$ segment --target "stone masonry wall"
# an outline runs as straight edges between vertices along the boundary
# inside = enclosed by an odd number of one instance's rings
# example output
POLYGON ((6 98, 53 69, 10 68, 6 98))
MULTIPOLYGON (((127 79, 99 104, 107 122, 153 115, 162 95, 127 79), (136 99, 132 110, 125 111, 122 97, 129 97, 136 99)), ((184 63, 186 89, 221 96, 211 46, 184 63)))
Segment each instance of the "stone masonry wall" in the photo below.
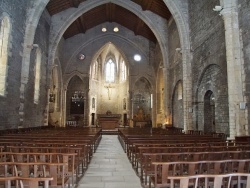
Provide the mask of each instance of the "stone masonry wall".
POLYGON ((168 79, 169 89, 165 92, 170 92, 170 96, 171 98, 169 99, 171 102, 170 106, 174 108, 172 108, 172 114, 173 126, 183 127, 183 116, 182 118, 183 110, 183 106, 182 99, 180 100, 179 101, 175 95, 178 93, 174 91, 177 83, 178 81, 183 79, 183 74, 182 63, 181 59, 182 59, 181 55, 180 42, 179 35, 178 33, 176 24, 174 20, 171 20, 169 23, 169 51, 169 81, 168 79))
POLYGON ((34 76, 35 56, 36 48, 34 48, 31 52, 29 80, 27 84, 27 87, 25 92, 24 111, 24 118, 23 127, 33 127, 42 126, 44 122, 44 114, 46 109, 47 101, 47 92, 48 88, 47 83, 47 75, 49 74, 47 68, 48 51, 49 45, 49 38, 50 24, 48 18, 48 14, 47 12, 43 12, 39 21, 35 35, 34 42, 34 43, 38 45, 41 50, 42 57, 41 64, 41 68, 40 89, 40 93, 39 100, 38 104, 35 104, 33 98, 34 100, 34 86, 35 74, 34 76))
POLYGON ((20 117, 19 116, 20 94, 20 84, 22 64, 21 65, 22 59, 22 51, 23 47, 22 45, 25 31, 26 11, 30 5, 30 1, 24 0, 18 0, 18 4, 16 0, 0 0, 0 21, 2 18, 3 14, 8 15, 10 19, 11 25, 11 30, 9 43, 8 62, 7 73, 6 96, 0 96, 0 129, 8 129, 17 128, 19 124, 20 117))
MULTIPOLYGON (((177 84, 175 88, 174 93, 172 100, 173 108, 172 107, 173 112, 172 113, 173 117, 172 122, 174 126, 174 127, 183 128, 184 128, 183 119, 183 101, 181 97, 181 100, 178 96, 178 84, 177 84)), ((178 83, 180 84, 182 83, 180 82, 178 83)))
POLYGON ((222 17, 220 17, 218 12, 212 11, 215 6, 220 4, 219 0, 189 0, 189 4, 190 28, 191 50, 193 51, 192 72, 193 98, 194 103, 193 104, 194 113, 193 114, 193 123, 195 128, 203 129, 204 125, 202 121, 196 121, 199 119, 204 119, 204 113, 196 111, 197 107, 196 105, 200 105, 200 99, 204 99, 204 95, 199 99, 196 98, 197 88, 213 88, 212 92, 221 92, 219 96, 223 96, 223 104, 219 107, 224 109, 225 113, 216 114, 217 124, 217 130, 226 131, 225 125, 228 121, 228 106, 227 79, 227 70, 226 57, 225 42, 224 23, 222 17), (218 65, 221 72, 221 76, 217 76, 216 77, 217 73, 212 71, 216 71, 219 69, 210 69, 205 75, 204 73, 208 66, 213 64, 218 65), (223 79, 222 85, 214 84, 220 81, 215 79, 223 79))
POLYGON ((197 114, 197 120, 198 124, 196 124, 198 130, 212 130, 212 121, 208 122, 203 122, 208 119, 207 118, 203 116, 205 115, 211 117, 210 113, 213 113, 210 111, 209 113, 207 109, 203 109, 205 108, 205 102, 204 97, 208 91, 213 93, 214 97, 215 109, 215 123, 214 121, 215 127, 215 131, 218 132, 222 132, 228 134, 229 134, 228 110, 227 83, 226 79, 224 78, 224 74, 223 72, 218 65, 211 65, 207 67, 202 76, 202 78, 198 86, 197 98, 196 103, 196 109, 195 113, 197 114), (207 125, 211 127, 204 127, 204 125, 207 125))
MULTIPOLYGON (((239 10, 239 25, 241 33, 243 50, 244 56, 243 54, 244 62, 244 70, 246 74, 246 89, 244 94, 249 108, 250 100, 250 23, 249 25, 250 17, 250 1, 248 0, 238 0, 239 6, 238 4, 239 10)), ((250 122, 250 111, 248 108, 248 122, 250 122)), ((248 128, 249 129, 250 131, 250 128, 248 128)))

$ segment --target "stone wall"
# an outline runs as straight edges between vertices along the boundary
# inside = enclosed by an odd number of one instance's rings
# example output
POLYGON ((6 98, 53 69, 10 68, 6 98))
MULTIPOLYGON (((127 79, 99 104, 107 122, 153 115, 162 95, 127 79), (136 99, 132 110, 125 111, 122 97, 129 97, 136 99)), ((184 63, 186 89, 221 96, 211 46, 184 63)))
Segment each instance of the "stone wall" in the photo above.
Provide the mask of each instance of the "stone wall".
MULTIPOLYGON (((239 6, 238 4, 239 10, 239 25, 241 33, 241 35, 243 50, 244 56, 243 54, 244 62, 244 69, 246 76, 246 86, 244 95, 245 95, 247 103, 250 104, 250 26, 249 22, 250 18, 250 1, 248 0, 238 0, 239 6)), ((248 108, 248 122, 250 122, 250 111, 248 108)), ((250 106, 249 104, 248 107, 250 106)))
POLYGON ((182 83, 183 82, 179 81, 174 89, 174 93, 172 97, 172 123, 174 127, 183 128, 184 128, 183 119, 183 100, 181 95, 180 97, 180 91, 182 94, 182 90, 179 90, 179 87, 182 87, 182 83))
POLYGON ((228 104, 227 79, 227 71, 225 43, 224 23, 218 12, 212 11, 215 6, 220 4, 219 0, 205 0, 201 1, 197 0, 193 1, 189 0, 189 5, 190 27, 191 47, 193 54, 192 70, 193 100, 193 108, 194 110, 193 119, 196 129, 203 130, 204 128, 204 112, 196 109, 202 109, 201 105, 203 104, 206 91, 210 89, 213 92, 218 91, 219 95, 215 96, 215 100, 220 101, 220 105, 215 106, 215 111, 219 111, 224 110, 223 113, 216 113, 216 130, 228 133, 228 104), (195 95, 199 92, 199 96, 195 95))
POLYGON ((196 122, 197 122, 196 127, 198 130, 213 130, 217 132, 222 132, 228 134, 229 134, 228 110, 227 83, 226 79, 224 77, 224 71, 217 65, 209 65, 204 71, 202 75, 201 79, 198 85, 197 97, 195 103, 196 122), (214 97, 215 109, 215 119, 214 126, 216 126, 212 129, 212 122, 210 125, 211 127, 204 127, 205 125, 209 126, 209 124, 210 123, 204 122, 206 119, 204 116, 205 113, 207 117, 212 112, 205 109, 205 102, 204 98, 207 93, 208 92, 209 92, 213 93, 214 97))
POLYGON ((46 11, 44 11, 39 21, 35 35, 34 42, 34 44, 38 44, 39 47, 41 51, 42 57, 41 61, 40 88, 39 100, 38 104, 34 104, 34 83, 35 77, 34 73, 35 67, 35 58, 36 48, 33 48, 31 52, 30 66, 29 73, 29 80, 27 84, 24 99, 25 97, 24 106, 24 118, 23 127, 35 127, 44 125, 44 116, 46 113, 46 109, 48 101, 47 92, 47 91, 49 87, 47 84, 47 77, 49 74, 47 65, 48 56, 49 40, 50 22, 48 14, 46 11))
POLYGON ((175 22, 173 19, 168 23, 169 27, 169 40, 168 38, 169 46, 169 79, 167 80, 169 89, 164 92, 169 92, 170 99, 170 105, 172 108, 172 120, 173 126, 183 128, 183 104, 182 99, 178 100, 177 96, 177 92, 175 91, 178 80, 182 82, 183 77, 182 60, 181 62, 182 57, 180 45, 180 41, 179 34, 177 31, 177 27, 175 22))
POLYGON ((0 96, 0 129, 8 129, 17 128, 19 124, 20 118, 19 114, 20 102, 20 84, 22 64, 21 65, 22 59, 22 51, 23 47, 22 45, 25 31, 26 11, 29 6, 30 1, 24 0, 17 1, 13 0, 0 0, 0 20, 2 19, 3 15, 7 15, 10 19, 11 25, 11 31, 9 41, 8 63, 7 72, 6 96, 0 96))

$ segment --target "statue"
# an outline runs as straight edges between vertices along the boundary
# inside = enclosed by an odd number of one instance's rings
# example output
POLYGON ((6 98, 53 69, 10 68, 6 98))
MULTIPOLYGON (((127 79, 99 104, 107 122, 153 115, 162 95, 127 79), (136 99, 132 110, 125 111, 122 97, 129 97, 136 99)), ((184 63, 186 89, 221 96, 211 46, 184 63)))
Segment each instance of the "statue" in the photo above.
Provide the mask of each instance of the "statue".
POLYGON ((111 115, 112 113, 109 109, 106 113, 106 115, 111 115))

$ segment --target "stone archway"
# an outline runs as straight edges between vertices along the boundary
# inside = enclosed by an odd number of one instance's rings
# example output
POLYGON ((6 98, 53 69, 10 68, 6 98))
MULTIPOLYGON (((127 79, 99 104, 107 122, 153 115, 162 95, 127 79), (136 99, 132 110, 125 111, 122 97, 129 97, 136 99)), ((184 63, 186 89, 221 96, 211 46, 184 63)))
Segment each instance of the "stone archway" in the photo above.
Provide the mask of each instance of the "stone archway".
POLYGON ((174 91, 172 97, 172 126, 180 128, 184 128, 183 121, 183 95, 182 82, 183 81, 179 80, 176 85, 174 89, 174 91))
MULTIPOLYGON (((187 1, 183 2, 179 0, 175 1, 168 0, 164 0, 165 4, 167 5, 175 20, 180 34, 181 44, 183 55, 183 77, 184 97, 183 101, 184 107, 184 125, 185 129, 191 126, 190 122, 190 118, 188 113, 186 113, 190 105, 191 101, 191 82, 189 82, 189 78, 191 74, 190 57, 189 29, 188 20, 188 10, 187 1)), ((96 1, 84 2, 76 9, 69 10, 65 11, 61 14, 52 17, 52 23, 56 23, 52 27, 54 30, 51 31, 50 39, 51 43, 50 45, 49 64, 52 64, 55 54, 57 46, 64 32, 72 22, 84 12, 89 10, 106 2, 107 1, 97 0, 96 1), (60 20, 62 24, 58 23, 60 20)), ((139 17, 151 28, 160 44, 160 48, 163 53, 163 62, 166 66, 168 63, 168 55, 166 35, 167 35, 167 29, 158 26, 162 25, 164 24, 157 24, 154 22, 152 22, 151 13, 143 11, 138 11, 138 7, 135 7, 133 3, 125 1, 119 0, 111 0, 108 2, 112 2, 124 7, 134 13, 139 17)), ((31 16, 33 19, 38 17, 37 23, 40 17, 40 16, 48 1, 38 1, 34 7, 38 10, 34 11, 39 16, 31 16)), ((22 83, 21 90, 24 90, 26 81, 24 76, 22 76, 22 83)), ((23 71, 22 75, 25 75, 27 72, 27 65, 23 63, 23 71)), ((24 58, 23 62, 29 62, 29 57, 24 58)), ((29 55, 27 48, 27 52, 24 53, 29 55)), ((33 24, 36 28, 37 24, 33 24)), ((35 29, 30 33, 34 33, 35 29)), ((29 44, 28 40, 25 44, 29 44)), ((169 109, 166 106, 165 109, 169 109)), ((164 72, 165 75, 168 74, 164 72)), ((169 105, 165 104, 167 106, 169 105)))
POLYGON ((205 93, 204 98, 204 132, 215 132, 215 100, 213 92, 210 90, 209 90, 205 93))
POLYGON ((88 80, 82 80, 79 76, 75 75, 69 80, 69 82, 67 87, 66 100, 66 120, 71 122, 75 122, 72 124, 75 126, 83 126, 87 123, 85 121, 88 114, 88 110, 87 106, 88 106, 87 102, 88 100, 86 91, 88 86, 88 80))
POLYGON ((229 123, 228 125, 229 118, 228 105, 227 86, 227 82, 226 77, 219 65, 212 64, 206 67, 205 67, 203 71, 200 75, 199 81, 197 85, 196 97, 196 101, 194 103, 195 110, 194 113, 194 119, 196 123, 196 130, 207 130, 217 132, 222 132, 228 135, 229 131, 229 123), (214 111, 215 109, 214 116, 216 117, 211 116, 207 116, 206 111, 207 110, 211 112, 213 103, 214 103, 214 111), (214 123, 213 131, 211 128, 214 123), (207 126, 206 128, 203 126, 207 126))
MULTIPOLYGON (((183 54, 183 83, 184 97, 183 101, 184 109, 184 128, 187 129, 191 126, 192 119, 191 115, 187 111, 191 104, 191 83, 189 79, 191 74, 190 55, 189 29, 188 22, 188 9, 187 2, 164 0, 169 9, 177 23, 177 27, 180 33, 181 42, 181 46, 183 54)), ((106 2, 99 0, 95 0, 97 1, 85 2, 78 7, 78 9, 71 10, 67 10, 66 14, 60 13, 57 15, 53 16, 53 22, 55 22, 52 28, 50 41, 51 41, 50 47, 49 62, 53 62, 53 60, 57 46, 64 32, 73 21, 83 13, 89 10, 106 2)), ((160 48, 162 52, 163 58, 163 63, 167 68, 168 63, 168 59, 167 32, 167 28, 160 26, 165 24, 159 24, 155 22, 152 22, 152 16, 149 12, 141 11, 141 8, 132 3, 127 1, 117 0, 108 1, 117 4, 127 9, 135 14, 146 23, 153 32, 159 42, 160 48)), ((164 70, 165 84, 166 86, 167 78, 167 70, 164 70)), ((166 101, 164 109, 169 109, 169 105, 166 101)), ((165 113, 168 114, 168 112, 165 113)))

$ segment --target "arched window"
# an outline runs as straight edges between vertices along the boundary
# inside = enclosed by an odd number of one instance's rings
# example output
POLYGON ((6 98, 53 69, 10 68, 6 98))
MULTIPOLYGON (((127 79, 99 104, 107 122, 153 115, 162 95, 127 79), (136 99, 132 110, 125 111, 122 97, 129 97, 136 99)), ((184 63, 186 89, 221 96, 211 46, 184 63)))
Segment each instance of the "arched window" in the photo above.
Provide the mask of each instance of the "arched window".
POLYGON ((106 70, 105 74, 106 82, 114 82, 115 80, 115 63, 111 60, 113 59, 109 59, 107 63, 106 62, 106 67, 105 71, 106 70))
POLYGON ((126 79, 126 66, 124 61, 122 61, 121 64, 120 74, 121 76, 121 81, 125 81, 126 79))
POLYGON ((41 70, 41 52, 39 48, 37 48, 36 54, 34 75, 35 75, 34 86, 34 103, 38 104, 39 100, 40 86, 41 70))
POLYGON ((178 100, 181 100, 182 98, 183 93, 182 90, 182 84, 183 83, 179 82, 177 87, 178 95, 178 100))
POLYGON ((0 95, 4 96, 5 95, 6 85, 7 72, 8 52, 8 48, 10 33, 10 29, 11 27, 9 18, 6 16, 4 16, 1 22, 0 29, 0 95))

